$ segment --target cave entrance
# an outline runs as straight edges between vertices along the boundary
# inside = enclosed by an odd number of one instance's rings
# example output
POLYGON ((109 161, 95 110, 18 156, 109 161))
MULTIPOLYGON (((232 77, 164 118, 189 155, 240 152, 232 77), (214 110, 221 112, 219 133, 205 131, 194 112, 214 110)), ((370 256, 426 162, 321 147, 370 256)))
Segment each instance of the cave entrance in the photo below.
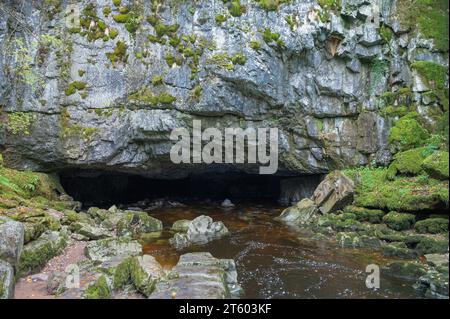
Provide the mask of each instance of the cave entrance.
POLYGON ((137 175, 112 172, 88 170, 70 170, 59 173, 60 181, 66 192, 76 200, 82 202, 85 207, 93 206, 106 207, 115 204, 129 204, 148 199, 168 198, 176 200, 190 201, 211 199, 215 201, 227 198, 233 201, 263 201, 276 203, 280 202, 285 205, 305 197, 309 197, 321 179, 321 175, 287 177, 268 175, 255 175, 243 173, 216 173, 200 174, 178 179, 158 179, 137 175))

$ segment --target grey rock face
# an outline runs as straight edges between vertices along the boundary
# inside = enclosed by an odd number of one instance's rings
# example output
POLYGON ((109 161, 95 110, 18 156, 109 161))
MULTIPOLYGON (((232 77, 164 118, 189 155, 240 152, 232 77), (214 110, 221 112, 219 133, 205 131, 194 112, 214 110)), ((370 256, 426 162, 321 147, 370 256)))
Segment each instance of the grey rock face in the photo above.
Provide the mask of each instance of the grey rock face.
POLYGON ((24 227, 22 223, 14 221, 5 217, 0 217, 0 259, 10 264, 10 265, 15 266, 18 264, 22 250, 24 242, 24 227))
MULTIPOLYGON (((207 170, 206 165, 188 166, 174 165, 170 160, 169 151, 174 142, 169 139, 171 130, 178 127, 190 128, 194 119, 202 119, 204 127, 279 127, 280 173, 321 173, 344 166, 365 164, 369 162, 384 163, 390 155, 385 134, 391 124, 387 118, 376 116, 369 137, 362 132, 358 118, 367 112, 378 112, 378 96, 388 89, 389 67, 376 75, 372 69, 373 61, 384 60, 388 45, 383 42, 376 27, 365 23, 378 4, 380 21, 393 26, 390 1, 345 1, 340 12, 329 12, 331 22, 321 22, 316 11, 321 9, 315 0, 297 1, 281 5, 277 11, 269 14, 254 1, 243 1, 248 10, 240 17, 231 17, 220 25, 214 18, 228 9, 222 1, 197 1, 194 6, 176 1, 164 1, 157 10, 160 22, 166 25, 180 24, 176 34, 182 45, 198 52, 195 62, 183 48, 170 46, 170 37, 163 36, 166 44, 150 41, 148 35, 155 35, 155 29, 145 18, 151 15, 151 2, 122 1, 138 11, 141 22, 135 34, 127 32, 125 24, 114 22, 115 11, 105 18, 102 11, 111 1, 96 0, 94 12, 108 25, 108 31, 115 29, 119 32, 114 40, 102 37, 90 42, 87 35, 68 30, 65 17, 70 8, 83 12, 88 2, 78 2, 69 7, 64 1, 59 9, 38 6, 29 1, 19 8, 11 0, 3 3, 8 10, 17 11, 24 17, 28 32, 16 27, 11 41, 12 30, 6 19, 0 22, 0 102, 6 125, 1 126, 0 141, 6 164, 17 168, 50 171, 78 167, 87 167, 137 173, 158 177, 182 177, 193 171, 207 170), (38 80, 31 84, 10 70, 20 70, 20 64, 10 55, 19 45, 13 41, 22 38, 28 56, 32 59, 30 74, 38 80), (127 46, 127 61, 112 63, 107 54, 113 52, 119 40, 127 46), (136 99, 140 92, 150 92, 155 96, 167 93, 177 99, 171 103, 152 103, 148 98, 136 99), (76 81, 85 83, 86 87, 68 95, 64 92, 76 81), (279 41, 265 41, 261 29, 279 35, 279 41), (43 51, 41 39, 44 35, 62 39, 46 45, 43 51), (18 130, 14 128, 14 113, 26 119, 18 130), (231 58, 237 54, 245 55, 245 63, 232 63, 231 58), (182 59, 179 64, 170 62, 170 55, 182 59), (294 16, 292 27, 286 22, 286 16, 294 16), (152 79, 162 75, 162 81, 152 83, 152 79), (251 43, 259 43, 259 49, 252 47, 251 43)), ((392 45, 390 51, 402 60, 392 65, 403 65, 406 70, 409 57, 396 52, 402 45, 392 45)), ((395 79, 397 87, 410 86, 408 77, 397 75, 395 79)), ((255 165, 247 165, 243 169, 255 173, 255 165)), ((415 83, 415 90, 423 90, 419 83, 415 83)), ((237 165, 229 165, 228 169, 238 169, 237 165)))

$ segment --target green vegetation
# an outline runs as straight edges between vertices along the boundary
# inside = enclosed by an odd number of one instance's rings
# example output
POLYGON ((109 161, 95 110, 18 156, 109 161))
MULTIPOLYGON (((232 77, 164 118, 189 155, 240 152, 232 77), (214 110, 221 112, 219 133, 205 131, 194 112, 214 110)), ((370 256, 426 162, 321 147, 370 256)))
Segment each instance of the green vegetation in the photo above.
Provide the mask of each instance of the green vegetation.
POLYGON ((246 57, 243 53, 239 53, 232 56, 230 56, 226 54, 216 54, 211 57, 207 62, 209 64, 213 64, 218 66, 223 69, 230 71, 234 70, 235 65, 245 65, 246 61, 246 57))
POLYGON ((250 46, 253 50, 258 51, 261 49, 261 42, 256 40, 252 40, 251 42, 250 40, 250 46))
POLYGON ((80 81, 74 81, 69 84, 67 89, 65 91, 65 95, 68 96, 75 94, 78 91, 85 90, 87 86, 87 83, 80 81))
POLYGON ((431 177, 439 179, 446 180, 449 178, 449 153, 445 151, 437 151, 427 157, 423 162, 421 167, 422 167, 424 171, 428 173, 431 177))
POLYGON ((241 0, 224 0, 224 2, 228 3, 228 10, 231 16, 232 15, 234 17, 239 17, 243 14, 246 13, 246 7, 241 4, 240 1, 241 0))
POLYGON ((380 35, 382 38, 386 43, 390 43, 393 37, 393 33, 391 29, 388 27, 384 25, 383 24, 380 28, 380 35))
POLYGON ((217 15, 215 18, 216 23, 218 24, 222 24, 222 23, 227 21, 228 19, 228 17, 226 15, 222 14, 221 15, 217 15))
POLYGON ((446 233, 448 232, 448 228, 449 220, 446 218, 427 218, 427 219, 420 221, 419 221, 414 225, 414 229, 419 233, 432 233, 430 234, 446 233))
POLYGON ((390 228, 394 230, 400 231, 403 230, 411 229, 415 222, 415 216, 412 214, 394 212, 390 212, 383 217, 382 221, 390 228))
POLYGON ((371 209, 351 205, 346 207, 343 210, 344 214, 347 213, 353 214, 354 218, 355 219, 361 222, 369 222, 375 224, 381 223, 382 219, 385 214, 385 212, 381 210, 371 209))
POLYGON ((108 58, 113 64, 114 65, 119 62, 126 63, 128 59, 127 49, 127 45, 123 42, 122 41, 118 41, 115 48, 113 52, 107 53, 106 54, 108 58))
POLYGON ((424 179, 420 176, 416 177, 402 176, 395 177, 393 180, 387 179, 387 168, 361 168, 359 169, 349 169, 344 171, 346 175, 353 179, 356 183, 354 205, 362 207, 389 210, 412 212, 423 210, 432 210, 433 208, 448 204, 448 181, 439 181, 428 177, 424 179))
POLYGON ((85 291, 83 295, 83 298, 88 299, 109 299, 111 295, 110 289, 107 282, 106 278, 103 274, 95 283, 89 285, 87 289, 85 291))
POLYGON ((419 175, 422 171, 422 164, 425 158, 427 153, 427 149, 425 147, 421 147, 397 153, 394 157, 394 161, 390 165, 388 171, 388 178, 393 179, 398 173, 406 175, 419 175))
POLYGON ((34 116, 32 113, 18 112, 8 113, 8 117, 7 121, 6 126, 7 131, 14 135, 30 135, 31 131, 31 127, 34 120, 34 116))
POLYGON ((265 29, 262 34, 264 41, 268 44, 269 44, 274 41, 278 41, 280 37, 280 34, 278 33, 272 33, 270 29, 265 29))
POLYGON ((425 145, 426 140, 430 137, 429 133, 422 126, 417 120, 417 113, 411 112, 399 119, 391 129, 389 137, 389 141, 395 149, 402 151, 418 147, 425 145))
POLYGON ((153 76, 151 81, 152 85, 157 86, 163 84, 163 77, 161 76, 153 76))
POLYGON ((165 105, 169 105, 173 104, 176 100, 176 97, 175 97, 170 94, 165 92, 158 94, 156 94, 149 89, 150 88, 143 87, 138 91, 130 95, 128 98, 131 101, 135 101, 144 103, 148 104, 152 106, 165 105))
POLYGON ((449 48, 449 15, 448 17, 449 3, 447 0, 399 0, 397 5, 400 21, 407 27, 418 30, 425 38, 433 39, 436 49, 446 52, 449 48))

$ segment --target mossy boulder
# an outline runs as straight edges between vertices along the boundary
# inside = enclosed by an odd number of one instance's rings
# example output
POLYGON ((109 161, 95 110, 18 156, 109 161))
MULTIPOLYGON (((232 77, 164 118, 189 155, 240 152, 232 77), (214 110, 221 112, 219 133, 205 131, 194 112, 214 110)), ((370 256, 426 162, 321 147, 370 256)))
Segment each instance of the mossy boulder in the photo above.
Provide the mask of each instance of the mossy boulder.
POLYGON ((105 229, 101 227, 88 224, 89 223, 76 222, 78 223, 73 223, 70 227, 71 231, 86 237, 92 240, 104 239, 105 238, 112 237, 112 234, 105 229))
POLYGON ((111 290, 107 280, 105 276, 103 274, 97 281, 89 285, 84 292, 82 299, 109 299, 111 296, 111 290))
POLYGON ((382 243, 378 238, 365 235, 360 235, 355 232, 340 232, 336 234, 336 240, 340 247, 347 248, 366 248, 377 249, 381 247, 382 243))
POLYGON ((430 211, 443 208, 448 204, 448 181, 440 181, 429 178, 423 178, 423 176, 412 177, 406 176, 398 176, 391 180, 387 178, 387 168, 362 168, 346 170, 346 174, 350 176, 355 180, 356 188, 354 201, 353 205, 370 208, 375 208, 385 210, 411 212, 415 212, 423 210, 430 211))
POLYGON ((395 211, 393 211, 385 215, 382 220, 388 227, 394 230, 400 231, 403 230, 411 229, 415 222, 415 217, 413 214, 393 212, 395 211))
POLYGON ((114 285, 114 289, 119 289, 128 284, 134 285, 136 289, 148 297, 153 292, 156 283, 164 274, 164 273, 160 265, 153 256, 147 255, 137 257, 131 257, 127 258, 115 269, 113 279, 114 285))
POLYGON ((19 267, 19 274, 23 276, 40 271, 50 259, 62 253, 67 244, 68 237, 64 232, 47 231, 36 240, 31 242, 24 246, 24 248, 20 258, 19 267))
POLYGON ((382 252, 384 256, 389 257, 397 257, 405 259, 413 259, 417 257, 417 253, 412 249, 408 248, 408 246, 403 242, 395 242, 382 246, 382 252))
POLYGON ((388 264, 382 268, 383 273, 387 274, 390 276, 408 280, 418 280, 422 276, 426 274, 426 269, 425 265, 417 262, 403 261, 397 261, 388 264))
POLYGON ((449 247, 449 243, 448 239, 446 240, 442 240, 429 237, 421 237, 420 241, 417 245, 415 249, 422 255, 431 254, 444 254, 448 252, 449 247))
POLYGON ((388 140, 395 149, 399 151, 403 151, 422 146, 426 143, 425 142, 430 136, 427 130, 418 122, 416 113, 412 112, 404 116, 398 120, 392 128, 390 132, 388 140))
POLYGON ((432 177, 444 180, 449 180, 449 153, 444 151, 436 151, 425 159, 422 164, 421 167, 432 177))
POLYGON ((117 232, 118 236, 124 236, 135 237, 141 235, 139 234, 161 231, 162 229, 162 222, 157 219, 152 217, 145 212, 129 211, 125 211, 120 220, 117 224, 117 232))
POLYGON ((448 232, 448 230, 449 220, 444 218, 427 218, 427 219, 419 221, 414 225, 414 229, 419 233, 429 233, 433 234, 444 233, 448 232))
POLYGON ((350 205, 346 206, 343 210, 344 213, 350 213, 354 214, 356 220, 363 222, 367 222, 377 224, 377 223, 381 223, 383 217, 386 213, 384 211, 375 209, 369 209, 367 208, 350 205))
POLYGON ((174 223, 171 228, 171 230, 178 232, 187 232, 190 224, 191 220, 182 219, 184 220, 179 220, 175 222, 174 223))
POLYGON ((426 147, 421 147, 397 153, 394 157, 394 161, 390 164, 388 172, 388 177, 391 178, 395 177, 397 174, 412 175, 418 175, 422 170, 422 164, 426 157, 426 147))

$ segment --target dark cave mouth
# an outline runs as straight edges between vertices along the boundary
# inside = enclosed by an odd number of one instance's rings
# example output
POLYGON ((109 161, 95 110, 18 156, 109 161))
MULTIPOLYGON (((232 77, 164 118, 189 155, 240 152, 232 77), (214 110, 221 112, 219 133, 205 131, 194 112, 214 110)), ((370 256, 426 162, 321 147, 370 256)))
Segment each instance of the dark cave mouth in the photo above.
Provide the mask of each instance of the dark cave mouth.
POLYGON ((199 201, 204 200, 221 201, 227 198, 234 202, 242 202, 246 201, 257 202, 280 203, 287 206, 290 201, 299 200, 300 197, 309 197, 321 180, 322 175, 285 176, 267 175, 260 175, 231 172, 193 174, 186 178, 170 179, 147 178, 146 176, 97 170, 81 170, 75 169, 60 172, 59 175, 62 186, 69 195, 82 203, 84 207, 96 206, 106 208, 114 204, 130 204, 147 199, 152 200, 162 198, 184 201, 199 201))

